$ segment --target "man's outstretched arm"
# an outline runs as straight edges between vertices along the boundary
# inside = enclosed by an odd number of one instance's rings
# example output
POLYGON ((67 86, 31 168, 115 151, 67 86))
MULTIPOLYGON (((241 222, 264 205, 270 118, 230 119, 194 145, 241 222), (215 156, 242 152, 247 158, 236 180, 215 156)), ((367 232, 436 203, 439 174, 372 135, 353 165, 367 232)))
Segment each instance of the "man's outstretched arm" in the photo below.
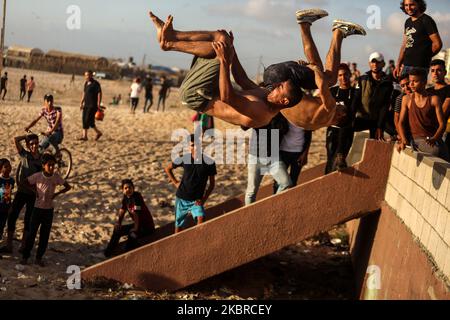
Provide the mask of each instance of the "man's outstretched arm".
POLYGON ((319 91, 319 95, 322 101, 324 107, 327 112, 331 112, 335 110, 336 105, 336 101, 332 95, 329 89, 328 83, 325 78, 325 75, 322 69, 316 65, 309 64, 310 68, 314 71, 315 75, 315 80, 319 91))

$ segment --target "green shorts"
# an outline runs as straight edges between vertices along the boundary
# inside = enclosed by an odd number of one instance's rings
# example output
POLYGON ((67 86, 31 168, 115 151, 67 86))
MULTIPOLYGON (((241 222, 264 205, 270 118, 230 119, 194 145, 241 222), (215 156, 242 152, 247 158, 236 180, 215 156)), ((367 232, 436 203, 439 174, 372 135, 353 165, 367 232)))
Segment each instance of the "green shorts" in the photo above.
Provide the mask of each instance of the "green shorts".
POLYGON ((220 63, 217 59, 206 59, 197 57, 191 69, 188 73, 180 88, 181 104, 197 112, 203 112, 207 106, 209 102, 219 95, 219 85, 220 63))

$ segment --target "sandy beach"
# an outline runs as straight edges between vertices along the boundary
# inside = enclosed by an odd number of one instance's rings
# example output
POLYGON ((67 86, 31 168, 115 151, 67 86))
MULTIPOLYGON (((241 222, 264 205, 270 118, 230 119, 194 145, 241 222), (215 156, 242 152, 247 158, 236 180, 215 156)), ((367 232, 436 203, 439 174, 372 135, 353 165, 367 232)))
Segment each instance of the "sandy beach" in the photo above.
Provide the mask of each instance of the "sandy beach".
MULTIPOLYGON (((4 255, 0 262, 0 299, 81 299, 104 298, 178 298, 183 299, 206 298, 268 298, 278 296, 265 287, 274 283, 270 276, 271 263, 280 268, 296 270, 293 266, 303 265, 307 268, 319 268, 321 264, 328 268, 339 268, 340 259, 349 260, 344 248, 320 247, 317 240, 310 240, 213 279, 208 280, 183 292, 158 295, 129 288, 118 288, 111 286, 81 290, 68 290, 66 286, 66 270, 69 265, 77 265, 83 268, 104 260, 102 252, 110 236, 121 200, 120 181, 125 178, 132 178, 149 206, 157 226, 162 226, 174 220, 174 212, 170 207, 160 208, 159 202, 173 203, 176 189, 169 184, 163 169, 170 161, 170 153, 175 144, 171 139, 172 131, 183 128, 193 131, 191 120, 193 112, 181 107, 178 100, 178 89, 173 89, 167 101, 166 112, 155 113, 155 104, 149 114, 142 114, 143 103, 142 98, 135 115, 131 114, 125 98, 121 106, 109 106, 113 96, 119 94, 127 98, 130 81, 101 81, 104 95, 103 100, 107 109, 104 121, 97 124, 104 134, 100 141, 94 142, 94 132, 90 132, 89 141, 83 142, 75 140, 81 133, 81 113, 79 107, 84 80, 81 76, 76 78, 75 84, 70 85, 71 76, 28 70, 8 69, 9 77, 7 100, 0 102, 0 156, 12 160, 13 178, 18 164, 18 158, 12 143, 13 137, 24 133, 24 127, 36 117, 41 107, 43 94, 52 93, 55 97, 55 105, 62 106, 65 137, 62 145, 72 152, 74 166, 69 182, 74 189, 56 200, 54 223, 46 256, 47 267, 43 268, 31 264, 24 267, 18 266, 19 256, 17 252, 19 241, 14 242, 16 251, 11 255, 4 255), (35 77, 37 86, 31 103, 19 102, 19 79, 24 74, 35 77), (255 290, 247 292, 234 280, 236 272, 248 276, 255 290), (292 262, 280 263, 292 258, 292 262), (225 287, 232 287, 221 291, 225 287)), ((242 165, 217 165, 217 185, 207 205, 212 206, 244 192, 246 187, 246 167, 242 165)), ((314 132, 308 167, 314 166, 326 160, 324 143, 325 130, 314 132)), ((216 128, 223 130, 237 127, 216 120, 216 128)), ((22 213, 18 221, 16 238, 20 239, 23 227, 22 213)), ((43 131, 47 126, 43 119, 33 131, 43 131)), ((159 87, 155 86, 153 96, 157 99, 159 87)), ((296 298, 303 298, 303 290, 296 298)))

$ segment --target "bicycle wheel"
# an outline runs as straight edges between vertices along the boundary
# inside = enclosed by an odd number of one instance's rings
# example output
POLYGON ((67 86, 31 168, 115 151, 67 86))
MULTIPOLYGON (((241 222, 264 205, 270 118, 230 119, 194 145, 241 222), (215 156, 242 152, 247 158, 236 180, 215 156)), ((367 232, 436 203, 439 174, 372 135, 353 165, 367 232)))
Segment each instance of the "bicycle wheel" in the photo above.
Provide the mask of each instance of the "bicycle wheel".
POLYGON ((63 148, 61 148, 58 155, 56 156, 57 160, 56 166, 56 170, 60 175, 63 179, 67 179, 69 177, 72 167, 72 158, 71 154, 67 149, 63 148))

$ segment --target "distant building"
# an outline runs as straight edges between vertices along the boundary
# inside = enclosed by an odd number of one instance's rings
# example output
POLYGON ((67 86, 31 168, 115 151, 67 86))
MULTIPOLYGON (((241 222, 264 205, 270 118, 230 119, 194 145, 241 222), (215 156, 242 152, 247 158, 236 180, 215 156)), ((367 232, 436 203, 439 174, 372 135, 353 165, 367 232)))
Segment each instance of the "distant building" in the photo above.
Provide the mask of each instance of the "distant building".
POLYGON ((44 56, 44 52, 37 48, 30 48, 19 46, 15 45, 8 47, 6 54, 6 60, 5 62, 6 66, 14 67, 19 68, 27 68, 31 64, 33 59, 37 58, 41 58, 44 56))
POLYGON ((116 65, 111 64, 107 58, 103 57, 85 55, 54 50, 51 50, 46 53, 39 49, 35 48, 29 48, 18 46, 12 46, 7 49, 6 56, 5 65, 10 67, 23 68, 69 74, 82 74, 87 70, 92 70, 96 72, 102 72, 109 75, 112 78, 118 78, 120 74, 120 68, 116 65))

